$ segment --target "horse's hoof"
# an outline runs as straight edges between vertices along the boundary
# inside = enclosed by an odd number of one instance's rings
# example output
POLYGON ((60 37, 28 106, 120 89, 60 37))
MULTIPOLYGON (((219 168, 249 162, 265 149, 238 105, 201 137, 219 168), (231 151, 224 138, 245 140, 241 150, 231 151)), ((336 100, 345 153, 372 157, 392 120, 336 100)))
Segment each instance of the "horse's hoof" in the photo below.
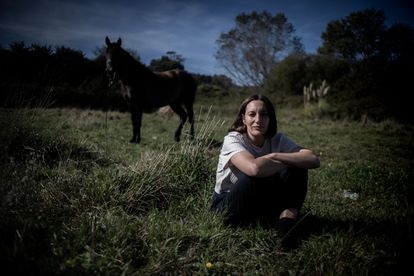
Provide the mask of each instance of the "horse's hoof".
POLYGON ((139 144, 140 143, 140 139, 133 138, 130 140, 130 144, 131 143, 139 144))

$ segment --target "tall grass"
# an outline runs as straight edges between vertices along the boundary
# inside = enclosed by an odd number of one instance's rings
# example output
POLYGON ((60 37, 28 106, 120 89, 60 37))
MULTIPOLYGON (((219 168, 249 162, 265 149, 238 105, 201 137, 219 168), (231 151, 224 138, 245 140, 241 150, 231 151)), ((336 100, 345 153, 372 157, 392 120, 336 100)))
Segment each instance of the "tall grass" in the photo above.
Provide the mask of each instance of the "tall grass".
POLYGON ((162 118, 156 115, 145 115, 143 122, 143 140, 141 146, 129 145, 130 124, 128 114, 70 109, 0 109, 1 144, 0 171, 0 234, 2 266, 6 272, 31 274, 132 275, 158 275, 248 274, 270 275, 281 274, 341 275, 394 274, 408 268, 408 254, 413 243, 412 226, 413 210, 412 139, 413 127, 387 122, 363 125, 353 122, 335 122, 324 119, 310 120, 291 110, 278 110, 280 130, 321 155, 322 167, 309 173, 309 193, 303 211, 304 216, 295 232, 302 241, 298 249, 290 253, 279 253, 276 248, 276 233, 272 228, 259 227, 243 229, 224 227, 221 216, 208 211, 214 184, 216 163, 221 140, 233 116, 234 107, 228 106, 220 111, 219 105, 208 109, 201 108, 197 120, 196 140, 192 141, 184 137, 181 143, 172 142, 172 134, 177 118, 162 118), (356 198, 345 197, 345 191, 357 194, 356 198))

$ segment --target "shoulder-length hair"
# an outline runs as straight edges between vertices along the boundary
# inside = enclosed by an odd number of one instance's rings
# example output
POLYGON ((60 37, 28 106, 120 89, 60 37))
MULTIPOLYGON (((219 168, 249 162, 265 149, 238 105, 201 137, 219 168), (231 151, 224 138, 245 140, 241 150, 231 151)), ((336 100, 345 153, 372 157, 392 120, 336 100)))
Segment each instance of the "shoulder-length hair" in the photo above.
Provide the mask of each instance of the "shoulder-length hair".
POLYGON ((267 131, 265 135, 266 138, 270 138, 274 136, 277 132, 277 122, 275 109, 270 99, 265 96, 261 94, 253 94, 244 100, 240 106, 237 117, 232 125, 228 131, 236 131, 240 133, 244 133, 247 131, 245 126, 243 122, 243 116, 246 111, 246 107, 251 101, 258 100, 262 101, 265 105, 269 118, 269 126, 267 131))

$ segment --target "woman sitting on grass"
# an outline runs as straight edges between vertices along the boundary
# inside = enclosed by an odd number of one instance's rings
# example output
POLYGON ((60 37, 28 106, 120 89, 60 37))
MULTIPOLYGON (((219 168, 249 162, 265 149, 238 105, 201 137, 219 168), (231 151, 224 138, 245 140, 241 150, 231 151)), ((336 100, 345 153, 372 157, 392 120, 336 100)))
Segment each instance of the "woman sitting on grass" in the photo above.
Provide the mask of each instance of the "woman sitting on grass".
POLYGON ((274 107, 268 98, 258 93, 245 99, 241 105, 236 119, 224 139, 218 162, 215 191, 213 196, 212 209, 216 211, 225 211, 225 223, 235 226, 249 225, 261 221, 274 221, 278 219, 277 232, 280 239, 280 246, 283 251, 291 248, 291 239, 288 235, 291 229, 295 224, 307 192, 307 169, 319 168, 320 164, 319 158, 310 150, 302 147, 281 133, 277 133, 277 121, 274 107))

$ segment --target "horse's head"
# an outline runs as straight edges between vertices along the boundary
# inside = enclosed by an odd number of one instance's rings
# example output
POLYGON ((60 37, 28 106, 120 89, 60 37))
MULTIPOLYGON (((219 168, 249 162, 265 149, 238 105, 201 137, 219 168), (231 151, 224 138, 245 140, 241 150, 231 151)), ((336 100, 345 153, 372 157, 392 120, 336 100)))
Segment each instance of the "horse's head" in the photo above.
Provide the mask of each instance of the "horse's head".
POLYGON ((122 42, 120 37, 117 42, 111 42, 107 36, 105 39, 106 46, 107 46, 105 51, 106 63, 106 71, 111 83, 110 84, 111 86, 115 78, 116 64, 116 59, 117 61, 122 50, 121 47, 122 42))

